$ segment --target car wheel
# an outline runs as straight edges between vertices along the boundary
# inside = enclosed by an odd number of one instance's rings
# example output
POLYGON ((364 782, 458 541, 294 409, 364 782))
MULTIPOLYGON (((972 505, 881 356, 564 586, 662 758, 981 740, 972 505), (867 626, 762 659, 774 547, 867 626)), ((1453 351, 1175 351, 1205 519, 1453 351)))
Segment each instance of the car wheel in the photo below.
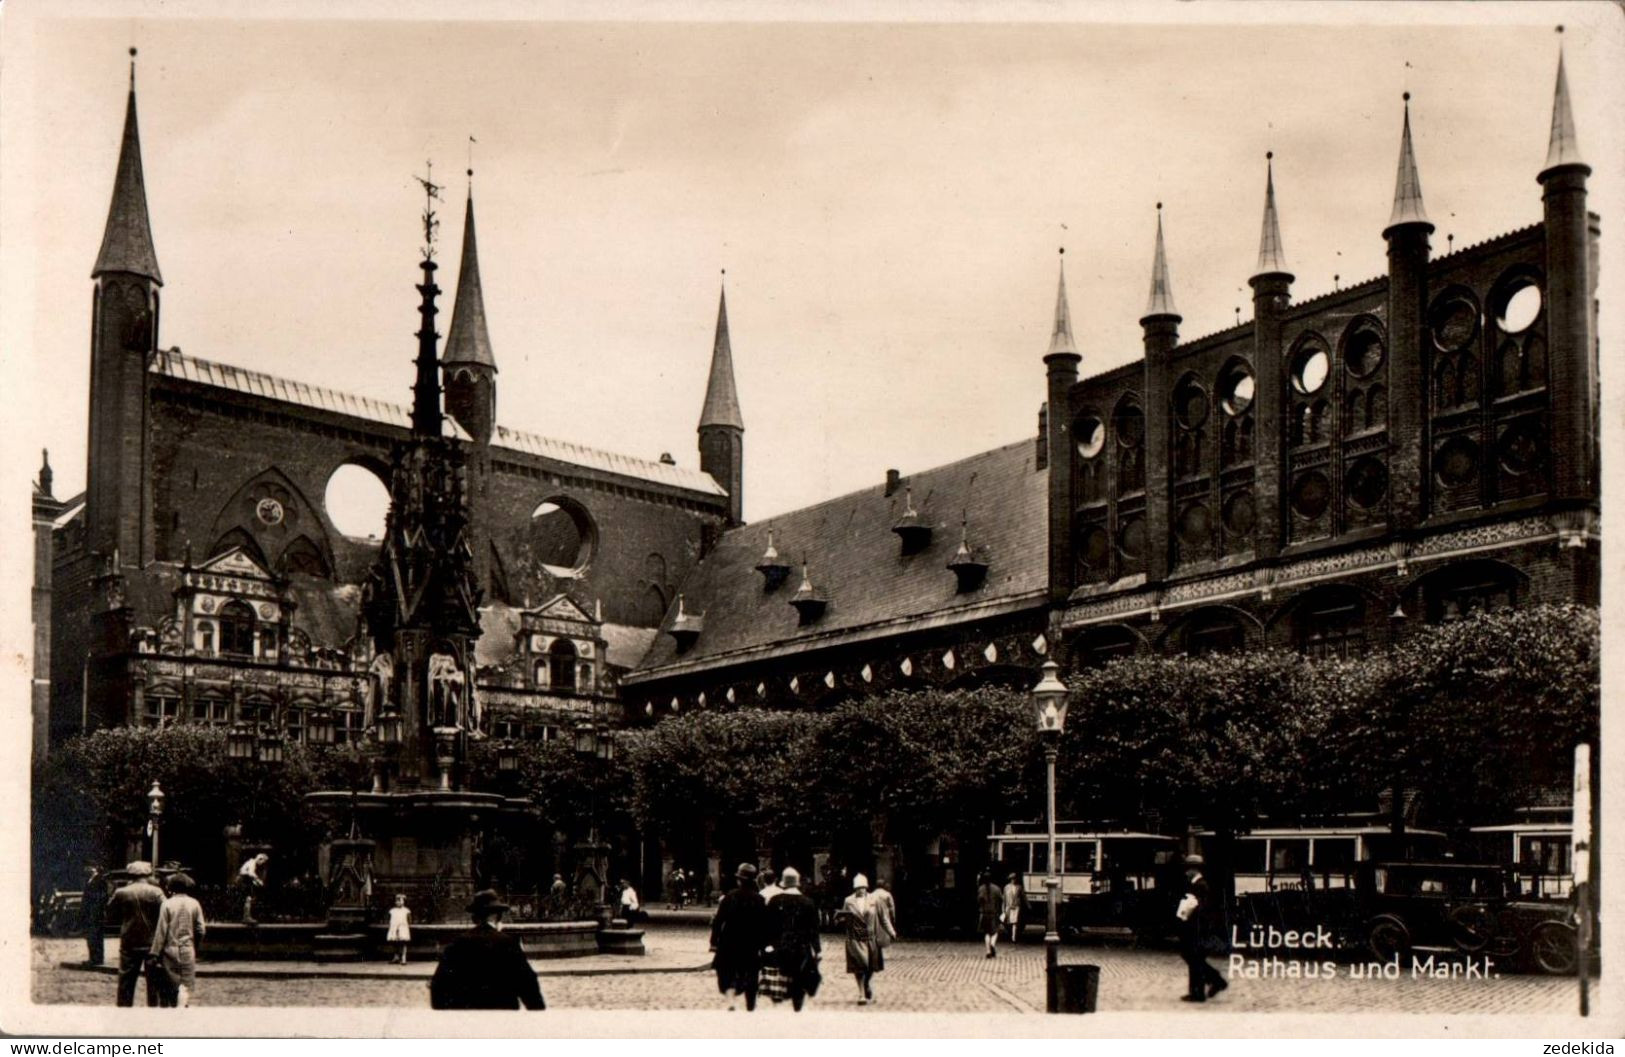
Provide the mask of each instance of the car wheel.
POLYGON ((1366 932, 1366 947, 1379 962, 1387 963, 1402 958, 1409 952, 1411 944, 1409 933, 1403 922, 1396 918, 1385 916, 1376 919, 1368 924, 1366 932))
POLYGON ((1530 949, 1533 960, 1541 971, 1554 975, 1572 975, 1576 966, 1576 954, 1575 949, 1576 933, 1572 927, 1561 922, 1547 922, 1537 926, 1532 935, 1530 949))

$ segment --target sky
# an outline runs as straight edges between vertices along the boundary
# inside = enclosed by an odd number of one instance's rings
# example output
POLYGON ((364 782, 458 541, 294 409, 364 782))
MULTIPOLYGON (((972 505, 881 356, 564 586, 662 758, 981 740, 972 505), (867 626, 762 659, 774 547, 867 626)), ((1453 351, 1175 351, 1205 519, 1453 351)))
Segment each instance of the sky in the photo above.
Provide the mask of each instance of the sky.
MULTIPOLYGON (((438 22, 377 18, 378 6, 350 7, 355 19, 202 16, 188 4, 130 4, 109 15, 74 2, 8 12, 0 118, 5 352, 24 367, 5 441, 30 473, 48 446, 60 497, 84 487, 91 278, 115 170, 133 44, 148 202, 164 284, 160 343, 192 355, 400 403, 410 403, 424 162, 446 186, 441 237, 442 330, 449 327, 470 159, 501 423, 565 440, 692 467, 721 284, 725 281, 745 439, 745 515, 750 521, 943 463, 1035 434, 1062 245, 1073 321, 1086 375, 1138 358, 1159 200, 1183 338, 1196 338, 1251 315, 1246 281, 1256 262, 1267 150, 1272 150, 1283 241, 1297 300, 1381 274, 1406 90, 1436 254, 1537 222, 1559 40, 1563 34, 1581 149, 1594 168, 1592 208, 1618 224, 1621 86, 1605 72, 1622 48, 1609 5, 1473 7, 1082 6, 1006 7, 1028 21, 996 21, 982 4, 951 9, 958 21, 880 22, 928 10, 847 5, 834 22, 823 8, 705 5, 700 23, 627 18, 584 22, 577 7, 489 8, 492 15, 553 14, 553 21, 438 22), (808 21, 744 21, 787 9, 808 21)), ((1605 246, 1603 276, 1620 266, 1605 246)))

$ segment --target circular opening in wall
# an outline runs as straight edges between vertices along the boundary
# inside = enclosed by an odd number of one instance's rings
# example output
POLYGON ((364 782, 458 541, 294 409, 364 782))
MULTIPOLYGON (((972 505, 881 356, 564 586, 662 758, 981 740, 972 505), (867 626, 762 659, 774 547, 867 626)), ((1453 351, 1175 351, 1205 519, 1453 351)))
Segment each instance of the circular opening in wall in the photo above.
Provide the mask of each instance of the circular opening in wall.
POLYGON ((1365 457, 1355 462, 1346 475, 1345 486, 1350 502, 1363 509, 1370 509, 1381 504, 1387 493, 1388 485, 1388 472, 1383 463, 1375 458, 1365 457))
POLYGON ((590 562, 595 534, 591 520, 584 509, 562 496, 542 501, 532 513, 529 536, 526 542, 527 558, 555 576, 569 577, 577 574, 590 562))
POLYGON ((1430 327, 1435 345, 1442 351, 1456 351, 1469 345, 1477 334, 1478 316, 1475 306, 1460 298, 1453 299, 1434 309, 1430 315, 1430 327))
POLYGON ((1531 326, 1539 315, 1542 304, 1540 288, 1531 282, 1515 288, 1504 300, 1498 321, 1500 329, 1505 333, 1514 334, 1520 333, 1531 326))
POLYGON ((1302 394, 1309 394, 1318 391, 1324 384, 1329 373, 1330 361, 1327 353, 1323 348, 1311 347, 1300 351, 1293 361, 1292 374, 1292 382, 1295 389, 1302 394))
POLYGON ((1254 501, 1250 493, 1240 492, 1229 497, 1222 507, 1221 516, 1226 529, 1233 534, 1242 535, 1250 533, 1256 525, 1256 509, 1254 501))
POLYGON ((1135 517, 1127 520, 1121 526, 1118 536, 1118 547, 1123 556, 1130 559, 1138 559, 1144 555, 1146 548, 1146 535, 1144 518, 1135 517))
POLYGON ((1519 423, 1510 427, 1502 434, 1498 445, 1501 464, 1506 471, 1513 474, 1524 474, 1540 468, 1542 458, 1541 444, 1534 427, 1528 423, 1519 423))
POLYGON ((1327 508, 1330 502, 1331 493, 1329 481, 1325 475, 1318 471, 1312 471, 1299 477, 1292 487, 1290 499, 1294 511, 1301 516, 1308 519, 1318 518, 1327 508))
POLYGON ((1381 338, 1374 330, 1362 329, 1353 334, 1348 340, 1345 353, 1346 367, 1350 374, 1363 378, 1370 376, 1382 366, 1385 352, 1381 338))
POLYGON ((1209 509, 1203 504, 1198 503, 1185 508, 1179 515, 1176 530, 1181 542, 1193 546, 1205 545, 1210 541, 1212 530, 1212 519, 1209 509))
POLYGON ((362 464, 347 463, 338 467, 329 477, 324 494, 324 503, 329 517, 337 529, 347 537, 375 541, 383 538, 390 502, 387 486, 376 471, 362 464))
POLYGON ((1076 445, 1079 456, 1085 459, 1091 459, 1099 455, 1104 448, 1106 432, 1104 423, 1097 416, 1089 415, 1078 420, 1075 429, 1076 445))
POLYGON ((1188 430, 1198 429, 1204 424, 1209 412, 1207 392, 1193 379, 1187 378, 1179 384, 1174 395, 1174 407, 1176 419, 1181 426, 1188 430))
POLYGON ((1437 449, 1433 461, 1434 472, 1442 485, 1453 487, 1469 484, 1477 478, 1479 453, 1478 447, 1471 439, 1458 436, 1448 440, 1437 449))
POLYGON ((1226 413, 1232 417, 1241 415, 1249 409, 1255 397, 1255 379, 1249 368, 1238 366, 1227 373, 1221 383, 1221 405, 1226 413))

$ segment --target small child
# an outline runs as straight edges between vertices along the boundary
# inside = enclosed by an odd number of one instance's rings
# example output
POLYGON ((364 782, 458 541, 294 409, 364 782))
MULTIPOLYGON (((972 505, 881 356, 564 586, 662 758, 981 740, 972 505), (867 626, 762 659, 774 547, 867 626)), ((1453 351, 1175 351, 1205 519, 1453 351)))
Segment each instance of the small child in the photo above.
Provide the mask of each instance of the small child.
POLYGON ((391 963, 407 964, 407 951, 411 936, 410 928, 411 912, 406 903, 405 894, 396 894, 394 906, 389 910, 389 919, 387 941, 396 945, 397 952, 391 963))

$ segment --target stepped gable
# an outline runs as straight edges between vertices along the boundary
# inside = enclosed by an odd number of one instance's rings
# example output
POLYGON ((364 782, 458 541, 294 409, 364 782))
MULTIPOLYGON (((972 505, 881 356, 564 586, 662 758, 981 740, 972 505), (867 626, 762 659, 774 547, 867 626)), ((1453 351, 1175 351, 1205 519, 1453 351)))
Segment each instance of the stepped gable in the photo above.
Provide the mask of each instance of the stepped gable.
MULTIPOLYGON (((412 425, 409 407, 313 385, 231 365, 217 363, 171 350, 158 353, 149 370, 162 376, 379 423, 406 430, 412 425)), ((707 473, 604 451, 501 426, 497 427, 496 445, 582 467, 711 495, 725 494, 707 473)), ((441 425, 446 434, 465 441, 471 438, 452 418, 446 416, 441 425)))
POLYGON ((680 657, 669 629, 677 611, 674 603, 644 661, 623 682, 628 684, 724 664, 793 654, 850 641, 954 624, 1039 605, 1047 588, 1047 472, 1035 470, 1031 438, 904 478, 922 520, 936 529, 928 546, 905 556, 892 530, 907 502, 902 486, 887 497, 885 483, 724 533, 716 549, 695 567, 680 588, 689 614, 704 614, 704 632, 680 657), (829 607, 817 620, 803 627, 790 603, 794 580, 769 591, 756 567, 767 548, 769 530, 782 560, 799 570, 804 565, 829 607), (962 595, 948 563, 959 543, 961 516, 989 569, 983 586, 962 595))

